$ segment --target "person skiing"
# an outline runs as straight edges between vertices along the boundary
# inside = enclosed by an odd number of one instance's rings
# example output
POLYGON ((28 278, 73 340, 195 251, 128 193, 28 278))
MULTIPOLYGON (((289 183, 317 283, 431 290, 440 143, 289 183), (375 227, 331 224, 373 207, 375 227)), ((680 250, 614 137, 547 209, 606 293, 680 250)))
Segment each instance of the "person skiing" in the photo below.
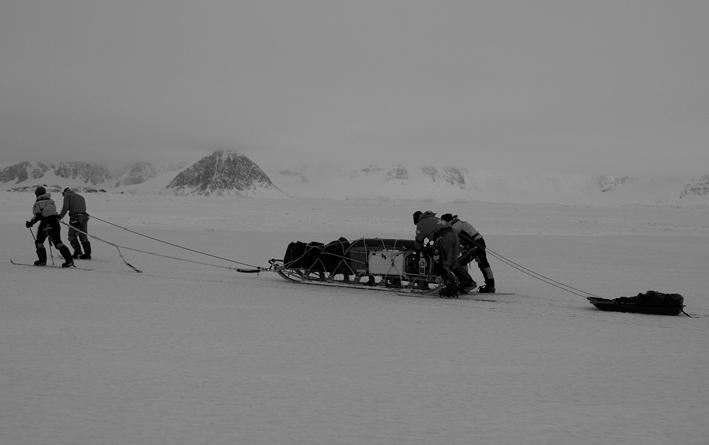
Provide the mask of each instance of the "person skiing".
POLYGON ((60 226, 59 219, 54 201, 44 187, 38 186, 35 190, 36 201, 33 206, 33 218, 25 223, 27 228, 31 228, 36 222, 40 222, 37 235, 35 239, 36 251, 39 259, 33 263, 37 266, 45 266, 47 262, 47 254, 44 242, 48 236, 51 243, 53 243, 62 255, 65 261, 62 265, 63 268, 73 267, 74 264, 70 250, 62 242, 60 236, 60 226))
POLYGON ((450 224, 437 217, 430 211, 416 211, 413 215, 413 220, 416 227, 414 246, 418 251, 422 250, 426 239, 433 241, 440 254, 445 286, 438 294, 442 297, 455 298, 461 293, 466 293, 470 287, 475 287, 475 283, 464 268, 460 267, 457 262, 459 251, 459 242, 458 237, 450 224))
POLYGON ((458 236, 463 249, 460 257, 458 260, 459 265, 465 267, 474 259, 477 263, 485 282, 484 286, 480 287, 478 291, 481 293, 495 293, 495 281, 494 276, 486 255, 486 244, 481 234, 469 223, 459 219, 457 215, 446 213, 441 216, 441 219, 449 223, 458 236))
POLYGON ((89 216, 86 210, 85 198, 68 187, 63 190, 62 194, 64 198, 62 210, 59 214, 60 221, 68 212, 69 218, 68 240, 74 251, 72 256, 74 259, 91 260, 91 245, 88 238, 87 231, 87 227, 89 216))

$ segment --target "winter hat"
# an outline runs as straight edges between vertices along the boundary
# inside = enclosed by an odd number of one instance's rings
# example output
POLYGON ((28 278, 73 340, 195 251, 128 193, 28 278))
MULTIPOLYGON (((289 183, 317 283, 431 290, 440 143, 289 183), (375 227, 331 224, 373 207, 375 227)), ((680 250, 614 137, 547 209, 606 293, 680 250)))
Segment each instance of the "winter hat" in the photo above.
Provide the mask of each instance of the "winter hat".
POLYGON ((418 210, 413 213, 413 220, 414 224, 418 224, 418 223, 420 219, 420 215, 421 217, 422 212, 418 210))
POLYGON ((42 195, 46 194, 46 189, 42 186, 38 186, 35 190, 34 192, 37 197, 42 195))
POLYGON ((441 219, 445 221, 450 223, 457 215, 455 215, 455 216, 450 213, 446 213, 446 214, 441 215, 441 219))
POLYGON ((71 191, 72 190, 68 187, 66 187, 62 192, 63 195, 66 194, 66 193, 71 191))

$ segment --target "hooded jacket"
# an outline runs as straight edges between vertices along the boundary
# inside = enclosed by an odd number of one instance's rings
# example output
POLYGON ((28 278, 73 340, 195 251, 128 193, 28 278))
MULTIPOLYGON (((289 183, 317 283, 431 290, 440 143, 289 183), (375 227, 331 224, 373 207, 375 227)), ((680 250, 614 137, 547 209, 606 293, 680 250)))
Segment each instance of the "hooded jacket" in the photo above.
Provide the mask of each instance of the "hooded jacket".
POLYGON ((421 249, 423 246, 424 239, 434 240, 439 232, 445 229, 451 229, 451 225, 435 216, 435 212, 427 211, 421 214, 418 224, 416 225, 415 246, 416 249, 421 249))
POLYGON ((33 206, 33 216, 32 222, 34 222, 58 216, 55 203, 53 199, 51 199, 51 193, 45 193, 37 197, 35 202, 33 206))
POLYGON ((464 244, 473 244, 483 238, 481 235, 470 223, 461 220, 456 217, 455 216, 451 223, 453 229, 459 237, 461 242, 464 244))

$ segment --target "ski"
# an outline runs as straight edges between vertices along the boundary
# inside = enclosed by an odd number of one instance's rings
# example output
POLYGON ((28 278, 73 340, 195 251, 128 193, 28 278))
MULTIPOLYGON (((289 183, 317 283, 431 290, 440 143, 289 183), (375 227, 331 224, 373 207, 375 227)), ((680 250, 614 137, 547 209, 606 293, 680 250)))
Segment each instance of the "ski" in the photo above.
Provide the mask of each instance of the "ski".
POLYGON ((65 268, 64 268, 60 265, 47 264, 43 266, 37 266, 31 263, 27 263, 17 262, 12 259, 10 259, 11 264, 21 266, 29 266, 37 268, 48 267, 48 268, 69 269, 74 269, 88 271, 94 270, 92 269, 82 267, 78 267, 75 265, 71 267, 65 268))

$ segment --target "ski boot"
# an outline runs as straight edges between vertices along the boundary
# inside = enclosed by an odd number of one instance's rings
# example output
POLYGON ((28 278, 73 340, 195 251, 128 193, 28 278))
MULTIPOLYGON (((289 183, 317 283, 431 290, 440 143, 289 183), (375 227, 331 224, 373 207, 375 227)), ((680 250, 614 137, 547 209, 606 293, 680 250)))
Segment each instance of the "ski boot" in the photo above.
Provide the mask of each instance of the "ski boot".
POLYGON ((488 280, 485 285, 479 288, 478 292, 481 293, 495 293, 495 285, 494 280, 488 280))
POLYGON ((79 259, 82 254, 82 252, 80 244, 78 240, 74 239, 73 238, 70 242, 71 246, 74 250, 72 257, 74 259, 79 259))
POLYGON ((47 262, 47 252, 45 247, 40 247, 42 248, 37 248, 36 251, 38 258, 34 263, 35 266, 45 266, 47 262))
POLYGON ((65 261, 66 262, 62 263, 62 268, 64 268, 75 267, 74 263, 70 250, 64 245, 60 245, 62 246, 58 248, 63 257, 65 261))
POLYGON ((82 245, 84 252, 83 254, 79 256, 79 259, 86 260, 91 260, 91 246, 89 242, 88 241, 83 243, 82 244, 82 245))

